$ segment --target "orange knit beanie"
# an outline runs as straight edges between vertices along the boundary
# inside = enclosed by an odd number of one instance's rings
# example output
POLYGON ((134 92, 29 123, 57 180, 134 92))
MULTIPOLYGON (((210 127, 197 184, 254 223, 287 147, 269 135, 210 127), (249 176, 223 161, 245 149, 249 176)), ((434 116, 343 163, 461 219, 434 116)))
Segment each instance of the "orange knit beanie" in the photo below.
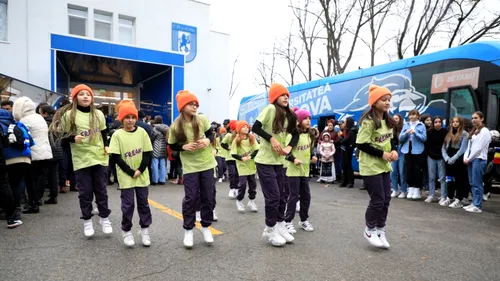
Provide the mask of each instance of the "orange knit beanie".
POLYGON ((80 91, 85 90, 89 91, 93 100, 94 97, 93 92, 91 88, 88 86, 84 84, 80 84, 76 86, 75 86, 72 91, 71 94, 72 101, 77 96, 80 91))
POLYGON ((182 90, 177 93, 176 98, 178 111, 181 112, 184 107, 191 102, 195 102, 199 104, 199 102, 196 96, 190 92, 186 90, 182 90))
POLYGON ((268 97, 270 104, 272 104, 281 96, 285 94, 289 97, 291 97, 287 88, 280 84, 275 83, 270 86, 268 93, 268 97))
POLYGON ((372 84, 369 88, 369 95, 368 102, 371 108, 380 98, 381 98, 386 95, 392 95, 391 91, 388 88, 382 87, 372 84))
POLYGON ((236 131, 239 135, 241 130, 244 126, 250 127, 249 126, 249 125, 246 121, 242 120, 243 121, 237 121, 236 124, 236 131))

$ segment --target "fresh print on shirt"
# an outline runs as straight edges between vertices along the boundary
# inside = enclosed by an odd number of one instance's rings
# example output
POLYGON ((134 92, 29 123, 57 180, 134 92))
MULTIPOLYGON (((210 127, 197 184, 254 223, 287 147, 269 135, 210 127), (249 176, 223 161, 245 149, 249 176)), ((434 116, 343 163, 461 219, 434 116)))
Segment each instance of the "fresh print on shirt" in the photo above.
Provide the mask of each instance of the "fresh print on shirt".
MULTIPOLYGON (((286 131, 278 134, 273 133, 273 124, 276 114, 276 109, 274 105, 270 104, 265 107, 259 115, 256 120, 262 123, 262 129, 269 134, 275 138, 283 147, 287 147, 286 139, 287 135, 286 131)), ((261 138, 261 142, 259 147, 259 151, 255 159, 256 163, 268 165, 283 165, 285 161, 283 156, 277 154, 272 148, 271 143, 263 138, 261 138)), ((285 129, 288 125, 286 119, 285 121, 285 129)))
MULTIPOLYGON (((149 152, 153 150, 150 138, 145 130, 139 127, 133 132, 128 132, 122 129, 117 130, 112 136, 109 151, 110 154, 119 154, 124 161, 131 169, 135 171, 140 167, 143 157, 143 152, 149 152)), ((120 189, 125 189, 137 187, 146 187, 150 185, 149 174, 148 169, 145 169, 141 175, 135 179, 123 171, 121 169, 118 165, 116 165, 117 175, 120 189)))
MULTIPOLYGON (((208 145, 206 148, 198 150, 192 152, 188 151, 181 151, 180 153, 181 163, 182 161, 183 174, 186 174, 200 172, 212 169, 217 165, 215 158, 212 153, 212 146, 208 145)), ((200 139, 204 139, 204 132, 208 131, 211 127, 210 123, 206 116, 202 115, 196 115, 197 121, 199 126, 199 130, 200 139)), ((182 145, 196 141, 194 138, 194 134, 191 123, 184 123, 184 131, 186 135, 187 139, 187 143, 182 143, 182 145)), ((176 124, 174 123, 170 128, 168 144, 177 144, 176 133, 176 124)))
MULTIPOLYGON (((100 131, 105 130, 106 127, 104 115, 101 111, 96 110, 98 117, 98 127, 94 128, 95 136, 92 142, 90 140, 90 122, 91 112, 83 112, 77 109, 75 117, 76 130, 75 135, 81 135, 86 137, 79 144, 75 143, 70 144, 72 155, 73 166, 75 171, 85 168, 97 165, 108 166, 108 155, 104 155, 104 145, 100 131)), ((64 127, 66 132, 70 133, 70 117, 71 111, 67 111, 62 118, 64 127)))
MULTIPOLYGON (((236 139, 232 142, 230 154, 238 155, 241 157, 250 156, 255 151, 259 149, 259 146, 256 139, 254 142, 253 147, 250 143, 250 141, 247 137, 247 139, 241 141, 240 146, 237 146, 236 139)), ((241 176, 254 175, 256 172, 256 165, 254 159, 250 159, 249 161, 245 162, 236 159, 236 163, 238 174, 241 176)))
MULTIPOLYGON (((388 128, 385 120, 381 120, 381 127, 375 131, 375 125, 372 119, 365 119, 360 127, 356 142, 358 144, 368 143, 372 146, 385 152, 391 152, 391 146, 390 141, 393 136, 393 130, 388 128)), ((360 174, 363 176, 372 176, 391 171, 391 166, 390 162, 386 161, 379 157, 373 156, 362 151, 359 151, 359 164, 360 174)))

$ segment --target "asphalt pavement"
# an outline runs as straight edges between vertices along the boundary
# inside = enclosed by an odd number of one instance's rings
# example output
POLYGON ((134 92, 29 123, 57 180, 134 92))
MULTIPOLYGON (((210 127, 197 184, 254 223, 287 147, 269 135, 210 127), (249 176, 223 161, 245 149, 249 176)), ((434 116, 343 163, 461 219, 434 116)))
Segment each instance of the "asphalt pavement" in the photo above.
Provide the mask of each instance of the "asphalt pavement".
POLYGON ((217 210, 220 220, 213 224, 215 243, 211 246, 204 245, 200 231, 195 231, 195 246, 189 251, 182 246, 183 232, 180 213, 183 194, 182 186, 170 184, 150 187, 150 195, 153 223, 150 229, 152 244, 148 249, 140 244, 138 217, 134 216, 135 248, 126 248, 123 244, 120 227, 121 216, 119 192, 114 185, 108 187, 113 234, 105 237, 98 224, 98 218, 94 217, 95 236, 89 239, 83 236, 83 223, 80 219, 77 192, 59 195, 59 205, 43 205, 39 214, 23 215, 23 225, 11 231, 4 227, 0 229, 0 281, 72 280, 292 280, 500 280, 500 195, 494 195, 485 203, 483 214, 473 214, 420 201, 414 202, 403 199, 393 199, 388 216, 387 236, 391 246, 390 250, 374 249, 363 237, 365 209, 369 199, 366 191, 359 190, 362 181, 357 180, 355 188, 349 189, 331 185, 327 186, 311 181, 312 201, 309 220, 315 228, 314 232, 306 232, 298 228, 298 215, 295 220, 297 231, 295 243, 279 248, 271 246, 261 237, 264 226, 264 203, 260 187, 257 195, 258 213, 236 211, 235 201, 228 198, 228 182, 217 184, 217 210))

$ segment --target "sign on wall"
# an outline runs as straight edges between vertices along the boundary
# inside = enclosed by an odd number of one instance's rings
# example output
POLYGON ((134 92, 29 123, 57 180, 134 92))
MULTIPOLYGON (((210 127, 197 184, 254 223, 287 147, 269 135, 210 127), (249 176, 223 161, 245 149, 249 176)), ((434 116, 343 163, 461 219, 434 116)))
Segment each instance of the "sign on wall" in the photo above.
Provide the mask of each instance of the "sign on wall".
POLYGON ((194 60, 196 56, 197 52, 197 28, 192 26, 185 25, 177 23, 172 23, 172 50, 184 53, 185 55, 185 62, 188 63, 194 60))

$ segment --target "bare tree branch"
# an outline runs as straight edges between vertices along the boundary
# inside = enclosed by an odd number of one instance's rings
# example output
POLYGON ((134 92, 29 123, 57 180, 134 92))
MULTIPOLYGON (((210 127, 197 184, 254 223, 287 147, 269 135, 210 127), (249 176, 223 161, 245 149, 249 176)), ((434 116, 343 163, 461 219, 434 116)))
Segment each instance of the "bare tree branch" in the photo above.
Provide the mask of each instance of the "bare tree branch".
POLYGON ((275 51, 276 47, 275 42, 272 49, 270 53, 265 51, 261 52, 261 60, 257 68, 258 76, 259 77, 255 77, 255 81, 258 86, 263 86, 266 92, 274 82, 277 74, 275 73, 276 53, 275 51), (271 61, 268 65, 268 58, 271 57, 271 61))
POLYGON ((239 54, 234 61, 233 66, 231 77, 230 87, 229 94, 229 100, 231 100, 234 95, 236 91, 238 86, 239 86, 239 81, 234 87, 234 77, 236 66, 239 56, 239 54))

